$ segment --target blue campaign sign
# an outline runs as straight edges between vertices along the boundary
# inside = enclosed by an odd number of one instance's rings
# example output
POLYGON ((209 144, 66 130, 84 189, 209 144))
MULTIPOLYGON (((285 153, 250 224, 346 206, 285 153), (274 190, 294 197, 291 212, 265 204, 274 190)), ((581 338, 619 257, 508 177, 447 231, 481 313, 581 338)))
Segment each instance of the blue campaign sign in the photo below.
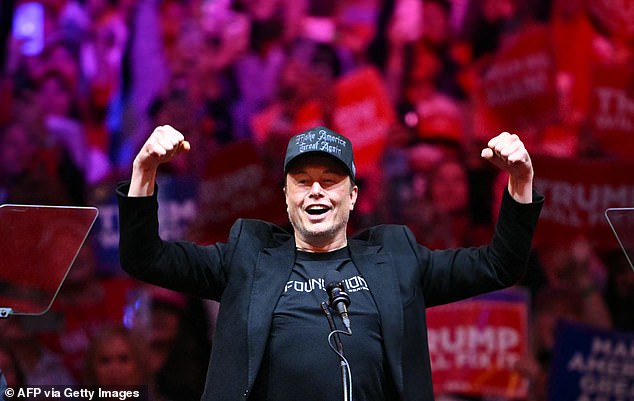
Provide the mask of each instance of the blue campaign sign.
POLYGON ((609 331, 571 322, 563 321, 558 324, 556 331, 556 340, 549 378, 548 401, 634 401, 634 333, 609 331))
MULTIPOLYGON (((196 180, 185 177, 160 176, 157 180, 159 188, 158 196, 159 202, 159 212, 160 234, 163 239, 169 240, 186 239, 189 227, 196 217, 197 213, 197 202, 198 184, 196 180)), ((119 266, 118 249, 119 232, 117 199, 113 190, 109 196, 100 200, 97 205, 100 213, 93 228, 91 240, 95 248, 95 252, 98 260, 98 269, 100 274, 108 276, 118 274, 122 271, 119 266)))
POLYGON ((158 217, 160 225, 159 229, 159 233, 162 239, 167 240, 181 240, 187 238, 191 223, 197 218, 197 195, 199 186, 198 181, 190 178, 164 176, 157 179, 160 190, 158 194, 159 205, 158 217))

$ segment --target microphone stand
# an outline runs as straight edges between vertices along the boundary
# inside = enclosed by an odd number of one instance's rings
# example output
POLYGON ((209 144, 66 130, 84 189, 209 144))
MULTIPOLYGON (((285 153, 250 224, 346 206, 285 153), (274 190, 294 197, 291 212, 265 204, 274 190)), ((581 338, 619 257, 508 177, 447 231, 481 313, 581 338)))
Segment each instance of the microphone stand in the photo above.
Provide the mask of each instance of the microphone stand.
POLYGON ((343 391, 343 401, 352 401, 352 395, 351 376, 348 362, 344 355, 343 344, 339 336, 339 332, 346 335, 351 335, 351 333, 338 330, 336 327, 328 306, 326 302, 322 302, 321 306, 326 316, 331 332, 329 336, 329 344, 330 346, 340 358, 341 375, 343 391), (336 350, 332 345, 330 340, 331 336, 334 337, 336 345, 336 350))

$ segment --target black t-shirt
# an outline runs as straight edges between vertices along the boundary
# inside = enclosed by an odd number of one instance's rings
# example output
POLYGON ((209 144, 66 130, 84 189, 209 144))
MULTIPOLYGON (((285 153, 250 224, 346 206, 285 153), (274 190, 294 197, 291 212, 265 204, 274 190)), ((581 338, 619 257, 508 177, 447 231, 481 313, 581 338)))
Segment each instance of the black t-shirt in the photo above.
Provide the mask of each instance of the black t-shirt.
MULTIPOLYGON (((338 270, 351 300, 348 308, 353 336, 339 335, 343 343, 344 354, 350 365, 353 388, 353 399, 369 401, 382 401, 391 399, 392 388, 383 349, 378 312, 369 288, 350 259, 348 247, 336 251, 325 253, 310 253, 298 251, 294 268, 274 310, 271 331, 260 375, 255 386, 252 399, 272 401, 329 401, 343 398, 340 359, 328 345, 329 325, 321 306, 328 298, 324 285, 324 275, 331 270, 338 270)), ((338 329, 344 329, 339 316, 332 314, 338 329)))

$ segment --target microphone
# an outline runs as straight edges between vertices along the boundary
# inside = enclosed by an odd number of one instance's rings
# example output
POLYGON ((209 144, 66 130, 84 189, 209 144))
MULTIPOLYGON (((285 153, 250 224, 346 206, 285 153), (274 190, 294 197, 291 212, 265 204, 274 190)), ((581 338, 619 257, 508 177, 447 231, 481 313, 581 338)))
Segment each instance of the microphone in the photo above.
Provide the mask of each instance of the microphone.
POLYGON ((326 292, 327 292, 329 299, 328 305, 338 312, 342 319, 344 325, 350 335, 351 333, 350 321, 347 308, 350 304, 350 296, 345 292, 345 287, 342 281, 340 272, 333 270, 326 273, 324 280, 326 292))

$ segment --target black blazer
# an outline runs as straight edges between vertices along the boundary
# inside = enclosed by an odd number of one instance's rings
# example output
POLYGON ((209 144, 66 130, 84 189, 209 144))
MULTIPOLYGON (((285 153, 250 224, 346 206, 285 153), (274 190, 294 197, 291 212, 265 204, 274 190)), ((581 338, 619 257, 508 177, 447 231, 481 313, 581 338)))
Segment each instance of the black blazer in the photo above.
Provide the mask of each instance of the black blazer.
MULTIPOLYGON (((193 295, 221 301, 203 400, 232 401, 248 399, 259 370, 269 334, 273 310, 294 265, 295 247, 293 236, 275 225, 259 220, 237 220, 231 229, 228 242, 204 246, 185 241, 166 242, 158 236, 157 196, 134 198, 126 197, 127 188, 121 185, 117 190, 119 202, 120 232, 120 259, 124 270, 141 280, 193 295)), ((432 251, 417 243, 411 231, 406 226, 384 225, 373 227, 349 239, 351 258, 370 288, 379 312, 384 344, 391 374, 401 400, 433 400, 433 394, 425 315, 426 307, 455 301, 513 285, 522 277, 528 260, 533 232, 543 203, 543 196, 535 194, 533 204, 519 204, 505 191, 496 229, 490 244, 479 247, 432 251)))

